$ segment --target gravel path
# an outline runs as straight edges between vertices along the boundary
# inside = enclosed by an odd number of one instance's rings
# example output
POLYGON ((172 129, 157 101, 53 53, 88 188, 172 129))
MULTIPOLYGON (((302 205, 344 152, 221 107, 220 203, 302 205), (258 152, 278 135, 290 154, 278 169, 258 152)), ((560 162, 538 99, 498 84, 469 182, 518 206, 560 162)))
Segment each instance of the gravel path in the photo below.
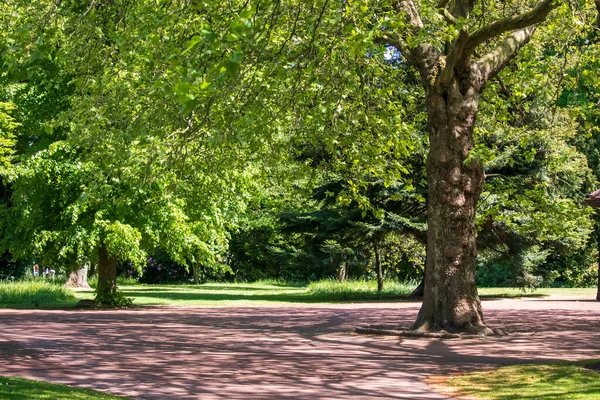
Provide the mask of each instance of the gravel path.
POLYGON ((342 305, 313 305, 265 307, 161 308, 111 311, 70 311, 0 310, 0 375, 13 375, 90 388, 145 399, 382 399, 395 398, 418 399, 448 399, 428 386, 424 381, 427 376, 492 366, 548 360, 571 360, 600 357, 600 302, 569 298, 551 298, 532 300, 486 300, 483 305, 487 322, 511 333, 510 337, 463 340, 415 340, 354 335, 350 332, 357 326, 380 323, 406 325, 415 319, 419 304, 410 302, 342 305))

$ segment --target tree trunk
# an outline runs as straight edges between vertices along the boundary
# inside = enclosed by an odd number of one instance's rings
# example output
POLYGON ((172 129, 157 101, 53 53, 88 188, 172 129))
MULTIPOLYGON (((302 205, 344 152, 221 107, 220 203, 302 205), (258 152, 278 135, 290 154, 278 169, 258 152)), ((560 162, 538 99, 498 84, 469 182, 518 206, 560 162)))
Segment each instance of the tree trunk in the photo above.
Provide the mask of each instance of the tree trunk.
POLYGON ((88 274, 88 278, 94 277, 97 273, 97 264, 95 263, 91 263, 89 269, 88 274))
POLYGON ((71 272, 70 276, 64 286, 68 288, 80 288, 91 289, 87 281, 88 267, 87 262, 83 267, 75 271, 71 272))
POLYGON ((193 274, 194 284, 198 285, 199 283, 199 267, 197 263, 194 263, 193 266, 193 274))
POLYGON ((338 268, 338 280, 339 282, 343 282, 346 280, 347 276, 347 270, 346 263, 344 262, 342 262, 338 268))
POLYGON ((598 273, 597 271, 598 279, 598 283, 596 300, 600 302, 600 210, 596 210, 595 227, 597 241, 598 255, 598 273))
POLYGON ((423 297, 424 293, 424 288, 425 282, 424 278, 417 287, 410 293, 409 297, 423 297))
POLYGON ((107 304, 113 304, 113 299, 117 297, 116 274, 116 258, 108 254, 107 250, 104 244, 102 244, 99 250, 98 275, 98 281, 96 297, 96 302, 107 304))
POLYGON ((428 234, 424 296, 423 303, 413 328, 420 331, 439 330, 488 334, 493 332, 485 326, 475 281, 476 241, 475 210, 484 182, 483 165, 476 159, 467 160, 474 143, 474 126, 478 103, 478 91, 473 83, 455 80, 444 91, 436 85, 427 92, 430 149, 427 162, 428 176, 428 234))
POLYGON ((378 246, 376 240, 373 244, 375 256, 376 268, 377 275, 378 291, 379 292, 383 291, 384 287, 384 283, 383 270, 380 255, 380 250, 378 246))

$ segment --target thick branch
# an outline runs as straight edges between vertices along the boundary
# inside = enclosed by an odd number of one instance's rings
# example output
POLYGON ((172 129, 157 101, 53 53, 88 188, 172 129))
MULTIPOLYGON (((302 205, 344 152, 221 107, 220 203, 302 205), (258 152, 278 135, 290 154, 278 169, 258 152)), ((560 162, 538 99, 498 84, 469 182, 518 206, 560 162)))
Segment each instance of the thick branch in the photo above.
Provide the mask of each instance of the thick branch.
POLYGON ((433 74, 435 65, 439 56, 438 50, 422 41, 413 48, 408 45, 408 38, 418 36, 423 26, 418 10, 412 0, 397 0, 393 3, 395 10, 404 15, 404 21, 407 27, 406 31, 387 36, 388 43, 392 45, 398 49, 411 65, 418 69, 424 82, 430 81, 433 74))
POLYGON ((502 19, 483 27, 477 31, 473 32, 466 46, 467 54, 472 54, 476 47, 487 41, 507 32, 525 28, 535 25, 543 21, 552 9, 558 6, 557 0, 543 0, 538 6, 523 14, 502 19))
POLYGON ((481 84, 484 85, 487 81, 498 73, 509 62, 515 57, 520 49, 529 42, 537 26, 530 26, 523 29, 518 30, 507 37, 493 50, 479 59, 477 63, 479 64, 483 75, 481 84))
POLYGON ((458 19, 453 16, 448 9, 444 8, 439 10, 440 14, 443 16, 447 23, 454 25, 458 24, 458 19))
POLYGON ((446 59, 446 64, 438 79, 438 83, 443 87, 447 86, 451 82, 454 72, 454 68, 457 62, 462 55, 465 45, 469 37, 467 27, 463 26, 460 31, 458 36, 448 55, 446 59))

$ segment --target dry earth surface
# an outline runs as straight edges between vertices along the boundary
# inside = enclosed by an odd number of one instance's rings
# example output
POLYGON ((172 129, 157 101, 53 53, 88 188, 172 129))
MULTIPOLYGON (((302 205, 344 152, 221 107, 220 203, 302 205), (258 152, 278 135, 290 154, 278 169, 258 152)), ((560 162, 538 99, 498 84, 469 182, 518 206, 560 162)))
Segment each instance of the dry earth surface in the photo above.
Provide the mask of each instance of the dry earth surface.
POLYGON ((419 304, 412 302, 365 304, 258 307, 153 308, 113 311, 72 311, 0 310, 0 375, 18 376, 84 387, 144 399, 382 399, 395 398, 418 399, 449 399, 426 384, 426 377, 493 366, 554 360, 574 360, 600 357, 600 302, 571 298, 548 298, 544 299, 508 299, 483 301, 487 323, 510 332, 509 337, 460 340, 418 340, 354 335, 350 332, 357 326, 382 323, 406 325, 415 319, 419 304))

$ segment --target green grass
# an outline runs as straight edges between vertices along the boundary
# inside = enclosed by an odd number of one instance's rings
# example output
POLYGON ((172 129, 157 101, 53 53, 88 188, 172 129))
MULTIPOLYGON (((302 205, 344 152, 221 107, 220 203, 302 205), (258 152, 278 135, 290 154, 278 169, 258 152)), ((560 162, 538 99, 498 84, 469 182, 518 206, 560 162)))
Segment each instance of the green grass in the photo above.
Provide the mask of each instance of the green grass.
MULTIPOLYGON (((134 286, 139 284, 139 283, 136 279, 132 278, 119 276, 118 278, 117 276, 117 286, 134 286)), ((98 278, 99 277, 95 276, 87 280, 90 287, 95 289, 97 286, 98 278)))
POLYGON ((510 366, 488 371, 481 371, 455 376, 445 381, 445 385, 456 390, 458 394, 482 399, 495 400, 530 399, 542 400, 585 399, 600 399, 600 373, 594 370, 583 368, 583 365, 594 363, 600 365, 600 359, 577 364, 523 365, 510 366))
MULTIPOLYGON (((349 281, 341 283, 334 280, 323 280, 304 285, 296 283, 289 284, 281 281, 266 280, 252 283, 231 283, 215 282, 198 285, 189 284, 153 285, 138 284, 119 286, 126 296, 134 299, 134 305, 147 306, 174 306, 178 307, 193 306, 244 306, 295 303, 336 303, 390 301, 407 301, 406 297, 415 287, 417 283, 404 283, 386 282, 384 291, 378 294, 376 281, 349 281)), ((516 288, 485 288, 480 290, 483 298, 514 297, 540 297, 554 295, 595 297, 595 289, 540 289, 526 292, 516 288)), ((92 291, 81 291, 77 293, 78 298, 92 298, 92 291)))
MULTIPOLYGON (((136 281, 118 279, 118 286, 126 296, 134 299, 134 305, 143 306, 244 306, 295 303, 329 303, 383 301, 407 301, 406 296, 417 286, 416 282, 400 283, 388 281, 383 292, 377 293, 375 281, 349 281, 341 283, 334 280, 322 280, 308 284, 304 283, 273 280, 266 280, 250 283, 231 283, 215 282, 198 285, 188 284, 168 284, 154 285, 140 284, 136 281)), ((74 306, 78 300, 94 298, 93 290, 84 290, 72 291, 62 288, 59 284, 39 280, 16 283, 0 283, 0 307, 23 308, 66 308, 74 306)), ((514 297, 535 297, 559 295, 595 298, 595 289, 566 289, 548 288, 529 291, 513 288, 480 288, 479 292, 483 298, 514 297)))
POLYGON ((505 298, 518 297, 533 297, 556 296, 573 296, 588 297, 591 299, 595 299, 596 293, 596 288, 548 288, 526 289, 526 290, 519 288, 478 288, 479 295, 483 298, 488 298, 501 297, 505 298))
POLYGON ((35 281, 11 282, 0 282, 0 307, 23 308, 45 307, 48 306, 55 307, 76 305, 77 299, 72 290, 64 289, 61 285, 49 281, 39 280, 35 281))
MULTIPOLYGON (((377 293, 376 282, 353 281, 342 283, 330 280, 315 282, 308 285, 297 283, 290 283, 273 280, 264 280, 259 282, 247 283, 229 283, 215 282, 198 285, 189 284, 159 285, 149 285, 141 284, 120 286, 120 290, 128 297, 133 298, 134 305, 147 306, 230 306, 241 305, 245 306, 292 303, 326 303, 403 300, 412 290, 415 285, 411 284, 386 283, 386 289, 381 293, 377 293)), ((92 299, 93 291, 78 291, 76 294, 79 299, 92 299)))
POLYGON ((53 384, 45 382, 20 378, 6 377, 0 377, 0 399, 37 399, 60 400, 66 400, 109 399, 117 399, 122 400, 127 398, 103 393, 92 390, 76 388, 64 385, 53 384))
POLYGON ((377 282, 373 281, 352 281, 338 282, 337 280, 327 279, 310 283, 307 288, 307 293, 313 297, 323 300, 327 299, 331 301, 344 301, 373 300, 394 300, 408 296, 418 284, 418 282, 407 282, 403 283, 395 282, 385 282, 383 292, 377 292, 377 282))

